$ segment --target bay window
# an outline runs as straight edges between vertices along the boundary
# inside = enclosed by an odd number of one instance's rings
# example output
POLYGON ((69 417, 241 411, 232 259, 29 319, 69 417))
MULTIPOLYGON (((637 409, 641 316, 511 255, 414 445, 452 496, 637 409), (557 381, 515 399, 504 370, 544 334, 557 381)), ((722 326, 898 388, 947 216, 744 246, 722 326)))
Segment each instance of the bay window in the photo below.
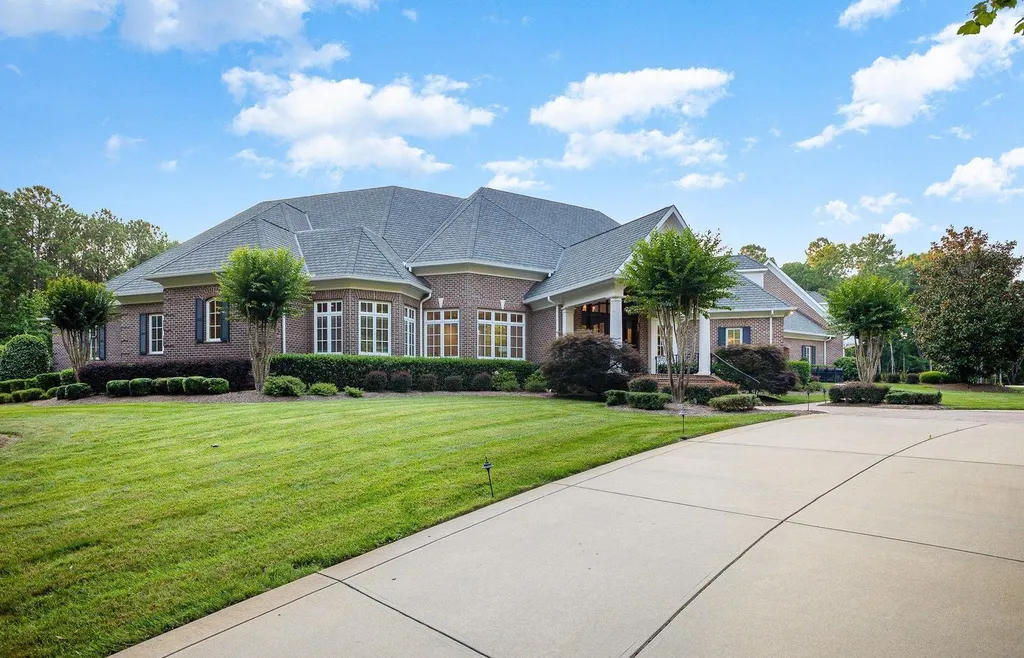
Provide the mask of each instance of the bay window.
POLYGON ((488 311, 480 310, 478 314, 478 358, 492 358, 525 359, 525 314, 501 311, 488 311))
POLYGON ((426 320, 426 357, 459 357, 459 309, 452 310, 431 310, 425 312, 426 320))
POLYGON ((385 302, 359 301, 359 353, 373 355, 391 355, 390 336, 391 303, 385 302))
POLYGON ((342 353, 342 324, 343 314, 342 309, 343 301, 330 301, 328 302, 315 302, 315 343, 314 350, 318 353, 342 353))

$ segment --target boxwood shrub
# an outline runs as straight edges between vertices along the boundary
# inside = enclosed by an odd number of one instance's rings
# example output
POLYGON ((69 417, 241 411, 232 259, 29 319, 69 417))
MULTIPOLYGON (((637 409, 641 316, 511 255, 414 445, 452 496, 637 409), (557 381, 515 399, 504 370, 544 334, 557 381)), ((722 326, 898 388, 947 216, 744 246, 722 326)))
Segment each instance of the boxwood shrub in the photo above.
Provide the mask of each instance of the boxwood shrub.
POLYGON ((39 388, 28 388, 19 390, 13 393, 12 396, 15 402, 27 402, 42 399, 45 395, 45 391, 39 388))
POLYGON ((35 378, 38 388, 49 389, 61 385, 61 378, 59 373, 53 372, 47 373, 39 373, 35 378))
POLYGON ((363 390, 357 387, 345 387, 344 390, 346 396, 356 398, 362 398, 364 394, 363 390))
POLYGON ((146 396, 152 394, 153 390, 153 379, 147 378, 136 378, 129 381, 129 390, 131 396, 146 396))
POLYGON ((475 391, 489 391, 493 390, 493 378, 489 373, 481 372, 473 376, 470 386, 470 390, 475 391))
POLYGON ((734 394, 713 398, 709 401, 709 405, 716 410, 726 412, 737 412, 754 410, 759 401, 758 395, 750 394, 734 394))
POLYGON ((605 392, 606 404, 608 406, 619 406, 627 404, 627 397, 628 391, 620 390, 610 390, 605 392))
POLYGON ((521 390, 518 380, 513 372, 506 370, 499 370, 494 376, 492 382, 494 390, 505 392, 517 392, 521 390))
POLYGON ((8 404, 13 402, 13 396, 9 393, 0 393, 0 404, 8 404))
POLYGON ((934 385, 942 384, 946 379, 946 373, 939 371, 927 371, 920 373, 919 378, 920 383, 934 385))
POLYGON ((418 389, 423 392, 432 392, 437 390, 438 382, 438 376, 432 373, 427 373, 420 376, 418 380, 418 389))
POLYGON ((337 395, 338 391, 337 387, 333 384, 325 382, 319 382, 309 386, 309 394, 317 396, 328 397, 337 395))
POLYGON ((537 364, 525 361, 503 359, 483 360, 464 358, 451 358, 397 357, 327 354, 280 354, 274 356, 271 362, 271 374, 296 376, 304 381, 331 382, 341 388, 345 386, 363 386, 370 371, 383 371, 389 374, 401 370, 409 371, 416 382, 425 374, 434 374, 439 382, 444 382, 447 377, 458 376, 461 380, 460 390, 466 387, 477 373, 486 371, 505 370, 515 373, 517 380, 522 382, 538 369, 537 364))
POLYGON ((59 371, 60 383, 62 385, 66 385, 73 384, 77 383, 74 370, 69 368, 59 371))
POLYGON ((885 402, 890 404, 905 405, 937 405, 941 403, 942 395, 941 391, 910 391, 892 390, 885 396, 885 402))
POLYGON ((367 373, 363 383, 363 388, 368 391, 374 392, 378 392, 386 390, 388 385, 388 376, 386 371, 380 370, 374 370, 367 373))
POLYGON ((538 371, 536 371, 528 376, 524 383, 524 390, 529 392, 540 393, 546 392, 549 388, 548 380, 538 371))
POLYGON ((130 384, 129 380, 111 380, 106 383, 105 390, 107 395, 113 397, 125 397, 130 395, 130 384))
POLYGON ((639 377, 629 381, 628 386, 628 390, 632 392, 645 392, 649 393, 658 392, 659 388, 657 380, 650 377, 639 377))
POLYGON ((159 395, 168 395, 168 378, 157 378, 153 380, 153 393, 159 395))
POLYGON ((711 399, 723 396, 736 394, 740 391, 737 384, 726 382, 713 384, 697 384, 687 386, 686 393, 686 400, 692 403, 702 405, 707 405, 711 399))
POLYGON ((444 378, 443 383, 444 390, 451 392, 458 392, 463 390, 463 377, 460 375, 449 375, 444 378))
POLYGON ((225 379, 221 378, 206 378, 205 385, 208 394, 215 395, 225 394, 229 392, 230 388, 229 382, 225 379))
POLYGON ((412 387, 412 376, 410 372, 406 370, 401 370, 390 373, 390 387, 392 391, 402 393, 408 392, 412 387))
POLYGON ((834 403, 841 402, 856 404, 877 404, 882 403, 891 387, 884 385, 876 385, 860 382, 849 382, 833 386, 829 390, 830 401, 834 403))
POLYGON ((899 373, 887 373, 885 376, 885 381, 891 384, 900 383, 901 377, 899 373))
POLYGON ((0 381, 0 392, 12 393, 18 390, 26 389, 28 380, 24 379, 11 379, 9 380, 0 381))
POLYGON ((184 377, 169 377, 167 380, 167 391, 168 395, 180 395, 184 393, 184 377))
POLYGON ((306 388, 304 383, 296 377, 284 375, 271 376, 266 379, 263 388, 263 393, 270 396, 279 397, 296 397, 300 396, 304 393, 306 388))
POLYGON ((54 386, 46 390, 45 398, 50 399, 56 399, 58 391, 61 387, 59 386, 54 386))
POLYGON ((83 383, 73 383, 60 387, 64 389, 65 399, 72 400, 76 400, 90 396, 93 392, 92 388, 87 384, 83 383))
POLYGON ((207 377, 199 375, 195 375, 185 377, 183 386, 185 395, 202 395, 208 393, 207 377))
POLYGON ((648 410, 657 410, 664 409, 665 405, 671 401, 671 396, 658 392, 626 392, 626 401, 628 406, 634 408, 648 410))
POLYGON ((29 334, 22 334, 12 337, 5 345, 6 349, 0 355, 0 380, 20 378, 31 378, 42 372, 48 372, 50 365, 50 359, 49 350, 45 341, 40 337, 29 334))
POLYGON ((920 384, 920 373, 906 373, 906 380, 908 384, 920 384))
POLYGON ((107 382, 113 380, 129 380, 137 378, 151 378, 195 376, 221 378, 227 379, 232 390, 241 390, 252 386, 251 361, 246 358, 225 358, 221 359, 194 359, 155 361, 147 361, 136 363, 121 363, 91 362, 83 366, 80 373, 80 381, 88 384, 95 390, 103 390, 107 382))
POLYGON ((788 367, 797 373, 800 385, 807 386, 810 381, 811 375, 811 366, 809 362, 804 360, 798 360, 794 361, 788 361, 788 367))

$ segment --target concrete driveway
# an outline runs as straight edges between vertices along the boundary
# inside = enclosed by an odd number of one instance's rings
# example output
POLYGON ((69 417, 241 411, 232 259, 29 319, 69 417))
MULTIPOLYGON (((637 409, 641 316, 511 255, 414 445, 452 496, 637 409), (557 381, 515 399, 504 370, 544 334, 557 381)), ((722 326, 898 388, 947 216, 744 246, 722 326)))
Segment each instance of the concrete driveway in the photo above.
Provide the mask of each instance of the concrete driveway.
POLYGON ((625 459, 490 506, 254 598, 132 648, 124 656, 640 656, 644 658, 692 656, 922 656, 1024 656, 1024 416, 928 413, 904 417, 898 413, 814 415, 729 431, 625 459))

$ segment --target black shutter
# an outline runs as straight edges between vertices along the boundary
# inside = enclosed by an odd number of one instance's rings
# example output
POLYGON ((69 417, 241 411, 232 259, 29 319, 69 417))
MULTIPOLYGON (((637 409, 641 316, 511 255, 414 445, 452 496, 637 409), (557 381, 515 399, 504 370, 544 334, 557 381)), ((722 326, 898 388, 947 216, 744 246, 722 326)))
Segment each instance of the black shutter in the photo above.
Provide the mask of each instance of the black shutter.
POLYGON ((205 304, 204 300, 200 298, 195 298, 195 338, 197 343, 201 343, 204 342, 205 335, 204 330, 204 312, 205 304))
POLYGON ((144 355, 148 353, 148 314, 139 314, 139 354, 144 355))
POLYGON ((751 344, 751 327, 742 327, 742 344, 751 344))
POLYGON ((222 342, 228 342, 230 338, 229 304, 227 302, 223 302, 221 308, 221 338, 222 342))
POLYGON ((106 325, 103 325, 97 328, 97 351, 99 360, 106 360, 106 325))
POLYGON ((816 346, 811 346, 810 349, 810 364, 814 366, 817 362, 816 357, 816 346))
POLYGON ((726 331, 727 331, 725 327, 720 327, 717 331, 717 345, 722 346, 726 345, 726 331))

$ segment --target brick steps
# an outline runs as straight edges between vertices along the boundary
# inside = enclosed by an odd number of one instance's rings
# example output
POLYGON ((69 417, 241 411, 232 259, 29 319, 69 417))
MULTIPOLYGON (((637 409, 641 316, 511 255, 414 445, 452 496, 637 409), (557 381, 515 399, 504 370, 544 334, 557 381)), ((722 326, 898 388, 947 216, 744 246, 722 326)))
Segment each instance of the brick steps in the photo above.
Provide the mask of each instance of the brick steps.
MULTIPOLYGON (((719 384, 724 383, 724 381, 716 376, 712 375, 695 375, 689 375, 688 384, 706 385, 719 384)), ((666 374, 655 374, 653 375, 645 375, 657 380, 660 386, 669 386, 669 376, 666 374)))

